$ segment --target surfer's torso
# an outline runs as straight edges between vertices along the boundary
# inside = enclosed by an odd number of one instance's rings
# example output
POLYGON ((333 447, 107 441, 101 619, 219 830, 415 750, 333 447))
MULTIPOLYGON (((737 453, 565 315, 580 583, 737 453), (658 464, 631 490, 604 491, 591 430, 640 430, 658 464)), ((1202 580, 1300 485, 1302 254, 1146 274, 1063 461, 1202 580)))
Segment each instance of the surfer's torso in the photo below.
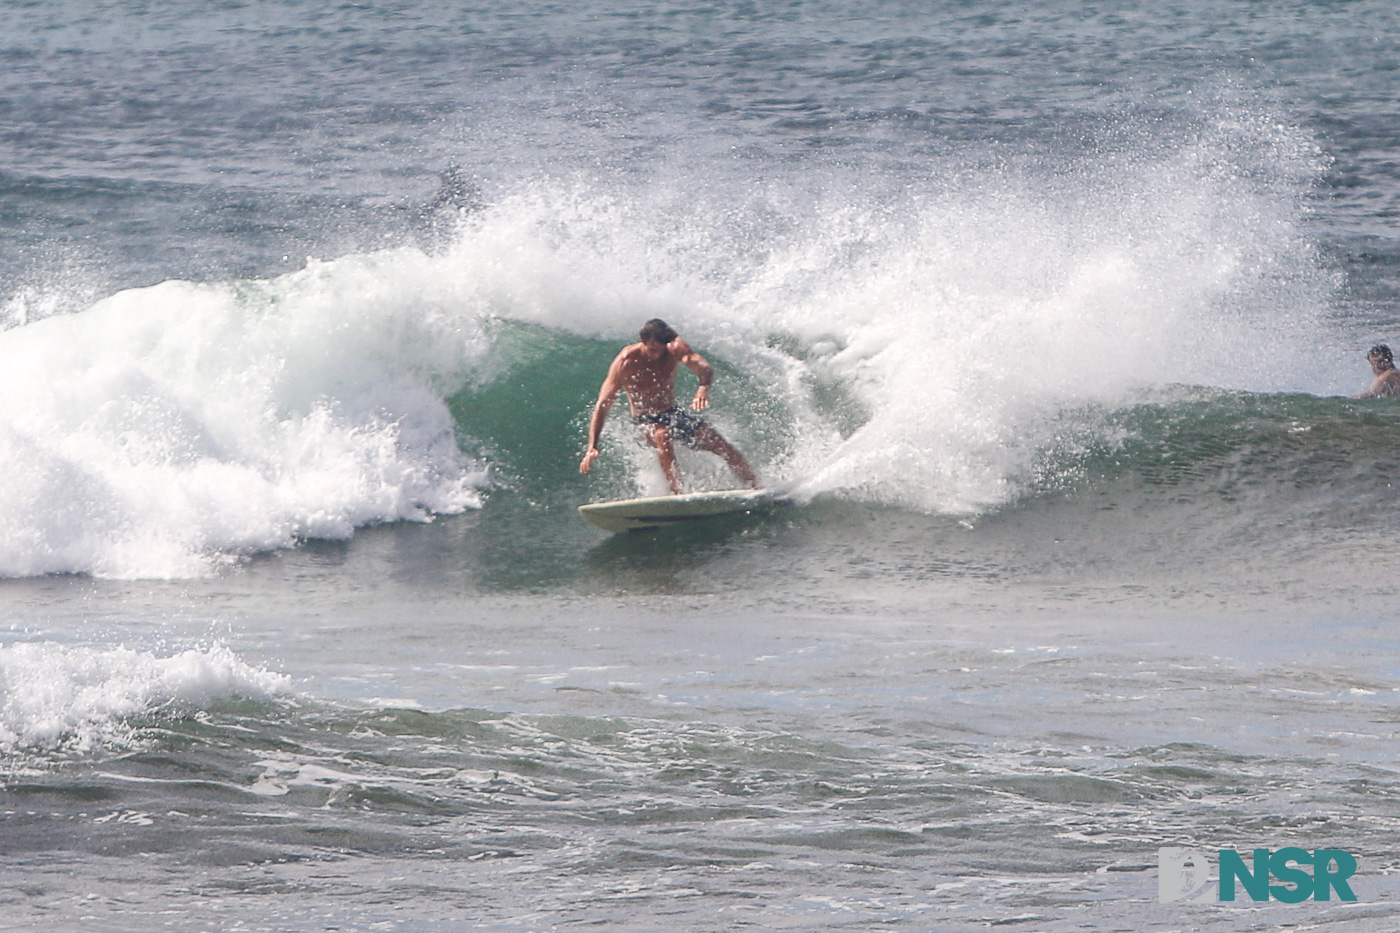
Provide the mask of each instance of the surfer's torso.
POLYGON ((682 359, 691 350, 679 337, 665 346, 663 353, 654 356, 645 344, 639 343, 627 346, 619 354, 618 376, 621 388, 626 393, 633 418, 657 414, 677 407, 675 392, 675 378, 682 359))

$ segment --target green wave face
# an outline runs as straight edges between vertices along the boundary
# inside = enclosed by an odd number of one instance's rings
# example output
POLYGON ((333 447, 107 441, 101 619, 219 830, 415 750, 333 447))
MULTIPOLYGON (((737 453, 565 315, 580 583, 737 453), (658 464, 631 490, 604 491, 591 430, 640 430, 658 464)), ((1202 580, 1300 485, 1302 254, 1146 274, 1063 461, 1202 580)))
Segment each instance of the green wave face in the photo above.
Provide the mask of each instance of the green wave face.
MULTIPOLYGON (((625 393, 619 396, 608 417, 603 456, 589 476, 579 475, 578 466, 586 442, 589 419, 600 385, 623 342, 585 337, 522 322, 499 320, 490 323, 491 348, 471 383, 450 396, 448 402, 464 450, 490 462, 496 483, 492 498, 499 506, 521 501, 533 509, 570 510, 585 501, 643 495, 637 473, 651 464, 652 457, 631 425, 625 393)), ((710 412, 705 415, 758 465, 781 464, 794 442, 792 418, 786 407, 787 399, 772 397, 742 369, 703 349, 717 373, 710 412)), ((697 485, 727 488, 734 483, 711 456, 682 452, 689 476, 697 485)), ((698 383, 694 376, 683 368, 677 378, 677 400, 684 405, 698 383)))
MULTIPOLYGON (((1400 408, 1385 401, 1174 387, 1147 393, 1119 407, 1083 404, 1046 412, 1047 440, 1023 470, 1008 477, 1015 492, 981 513, 1008 513, 1042 498, 1074 499, 1114 485, 1132 484, 1160 504, 1205 497, 1225 504, 1293 489, 1353 500, 1356 508, 1375 507, 1394 481, 1400 449, 1400 408)), ((463 450, 490 463, 495 484, 490 498, 498 509, 515 503, 552 513, 568 511, 582 502, 643 494, 638 474, 651 466, 652 456, 631 429, 624 395, 613 407, 605 437, 605 455, 590 476, 577 471, 596 391, 622 341, 582 336, 523 322, 496 320, 490 325, 491 347, 471 383, 447 399, 463 450)), ((770 476, 784 482, 803 478, 782 473, 801 452, 814 463, 833 455, 871 420, 855 379, 820 381, 812 372, 788 395, 773 394, 763 380, 711 352, 718 374, 711 417, 770 476), (825 432, 817 450, 800 452, 799 411, 812 411, 825 432)), ((765 343, 801 367, 811 358, 811 349, 789 335, 770 335, 765 343)), ((726 475, 714 458, 686 453, 697 482, 724 482, 726 475)), ((864 488, 811 489, 808 499, 870 501, 864 488)), ((684 404, 696 381, 682 369, 676 396, 684 404)), ((873 500, 883 505, 919 512, 918 504, 873 500)))
POLYGON ((1038 493, 1074 495, 1107 484, 1131 482, 1169 502, 1186 496, 1227 504, 1286 494, 1352 503, 1357 508, 1375 507, 1386 497, 1397 474, 1396 458, 1400 453, 1400 409, 1384 400, 1361 401, 1292 394, 1262 394, 1184 389, 1173 396, 1113 410, 1078 410, 1061 415, 1081 439, 1045 453, 1031 485, 1038 493))
MULTIPOLYGON (((979 586, 1014 574, 1025 581, 1049 578, 1068 565, 1087 580, 1128 572, 1187 587, 1225 567, 1259 577, 1262 590, 1280 562, 1349 561, 1389 537, 1394 484, 1400 479, 1400 405, 1295 394, 1263 394, 1182 387, 1156 391, 1120 407, 1076 406, 1053 413, 1054 439, 1016 476, 1006 500, 976 512, 949 514, 872 496, 862 487, 808 491, 797 507, 767 516, 600 539, 573 514, 581 502, 638 495, 637 472, 650 468, 650 455, 631 434, 621 400, 614 411, 605 458, 589 477, 576 472, 594 392, 619 343, 502 321, 481 379, 451 397, 450 404, 465 449, 492 462, 496 482, 475 525, 478 582, 492 589, 658 587, 666 593, 752 587, 776 574, 793 576, 777 588, 821 579, 812 566, 847 566, 833 581, 848 587, 852 571, 871 577, 873 587, 924 586, 932 578, 979 586)), ((865 426, 849 401, 860 391, 854 382, 817 392, 807 382, 802 398, 770 396, 761 380, 716 357, 725 423, 761 467, 788 462, 802 441, 792 409, 820 405, 833 453, 865 426)), ((796 361, 808 352, 789 340, 783 350, 796 361)))

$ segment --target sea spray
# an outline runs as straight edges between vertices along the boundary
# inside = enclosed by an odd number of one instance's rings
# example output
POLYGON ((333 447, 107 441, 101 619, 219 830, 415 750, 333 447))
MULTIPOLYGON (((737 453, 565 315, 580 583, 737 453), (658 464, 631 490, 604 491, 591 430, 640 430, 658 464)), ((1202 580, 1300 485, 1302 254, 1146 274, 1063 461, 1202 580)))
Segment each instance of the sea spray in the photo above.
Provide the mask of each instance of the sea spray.
MULTIPOLYGON (((446 400, 470 388, 496 385, 517 398, 500 406, 525 427, 537 416, 537 389, 581 347, 629 342, 643 319, 664 316, 729 375, 717 387, 711 416, 771 481, 792 484, 805 496, 832 494, 930 512, 980 512, 1012 501, 1065 431, 1063 412, 1135 403, 1156 386, 1183 384, 1274 390, 1317 378, 1318 317, 1333 284, 1302 228, 1318 157, 1305 134, 1251 110, 1228 109, 1162 135, 1128 122, 1074 161, 1047 166, 957 160, 897 189, 829 165, 806 189, 791 179, 629 187, 584 180, 527 179, 468 215, 446 245, 349 255, 268 280, 200 284, 175 282, 117 293, 78 315, 59 315, 0 333, 0 363, 12 377, 0 394, 0 464, 11 481, 0 492, 0 575, 79 571, 117 577, 177 577, 205 573, 249 552, 289 546, 306 537, 344 537, 370 522, 423 519, 480 505, 490 468, 543 477, 530 463, 507 463, 446 400), (503 321, 555 333, 528 387, 514 382, 521 362, 492 352, 503 321)), ((561 410, 540 442, 574 447, 604 366, 548 387, 561 410)), ((646 457, 630 456, 627 468, 647 487, 646 457)))
MULTIPOLYGON (((1264 107, 1218 93, 1202 95, 1208 109, 1172 122, 1139 115, 1105 121, 1076 142, 1073 159, 988 158, 986 153, 953 155, 916 183, 822 165, 804 183, 785 176, 688 178, 623 192, 577 183, 524 185, 466 223, 448 255, 483 280, 495 277, 498 313, 583 337, 630 341, 646 316, 666 316, 702 352, 744 372, 748 390, 771 398, 765 420, 780 425, 776 439, 731 421, 741 444, 756 444, 765 478, 796 483, 805 495, 836 494, 931 512, 976 512, 1003 505, 1024 491, 1037 463, 1068 434, 1079 439, 1098 424, 1065 425, 1065 412, 1132 405, 1165 386, 1190 385, 1268 391, 1312 389, 1336 380, 1323 317, 1336 284, 1304 225, 1323 162, 1314 140, 1264 107)), ((730 407, 757 414, 763 406, 731 395, 730 407)), ((580 410, 591 401, 591 387, 577 387, 580 410)), ((648 458, 634 455, 631 470, 642 476, 648 458)))
POLYGON ((743 297, 810 345, 826 339, 833 348, 812 363, 829 378, 850 385, 871 417, 834 450, 808 459, 804 486, 813 493, 841 490, 890 504, 936 511, 975 511, 998 505, 1017 493, 1029 465, 1062 429, 1060 412, 1087 403, 1117 407, 1145 389, 1176 384, 1243 387, 1261 391, 1297 386, 1316 376, 1321 313, 1333 283, 1302 228, 1317 155, 1304 136, 1284 126, 1228 113, 1187 140, 1135 139, 1145 150, 1107 152, 1053 172, 1007 167, 910 192, 906 210, 835 211, 743 297), (1271 163, 1234 139, 1246 130, 1261 138, 1271 163))

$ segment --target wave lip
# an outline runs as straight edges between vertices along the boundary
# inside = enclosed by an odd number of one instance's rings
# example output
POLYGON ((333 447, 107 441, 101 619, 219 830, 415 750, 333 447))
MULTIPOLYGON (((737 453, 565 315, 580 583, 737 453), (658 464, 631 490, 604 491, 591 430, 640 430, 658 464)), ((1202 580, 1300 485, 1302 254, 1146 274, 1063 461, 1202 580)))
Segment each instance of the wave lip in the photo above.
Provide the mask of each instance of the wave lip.
POLYGON ((9 376, 0 396, 0 502, 0 577, 76 572, 116 578, 176 578, 204 575, 245 553, 290 546, 305 537, 345 538, 358 526, 381 521, 417 520, 479 506, 485 471, 457 449, 451 417, 431 381, 435 365, 431 347, 446 342, 417 293, 387 289, 372 257, 352 257, 265 282, 204 285, 174 281, 119 293, 78 314, 49 318, 0 333, 0 366, 9 376))

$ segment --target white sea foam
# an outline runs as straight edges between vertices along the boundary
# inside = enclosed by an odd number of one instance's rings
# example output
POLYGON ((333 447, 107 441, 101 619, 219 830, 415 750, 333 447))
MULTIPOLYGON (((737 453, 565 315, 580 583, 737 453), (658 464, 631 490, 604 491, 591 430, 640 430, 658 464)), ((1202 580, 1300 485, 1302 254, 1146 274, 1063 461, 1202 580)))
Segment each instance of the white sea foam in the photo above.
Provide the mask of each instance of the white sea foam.
POLYGON ((1178 128, 1124 123, 1078 160, 956 165, 892 193, 841 171, 800 184, 744 178, 738 193, 701 178, 635 191, 629 199, 541 186, 508 199, 464 228, 456 254, 499 282, 509 314, 577 332, 627 340, 646 316, 666 316, 700 348, 741 367, 778 402, 792 426, 789 448, 759 466, 767 475, 797 479, 806 494, 834 493, 930 511, 977 512, 1016 497, 1040 456, 1086 427, 1063 419, 1076 409, 1120 406, 1162 387, 1185 384, 1267 391, 1325 391, 1336 383, 1337 357, 1322 321, 1334 284, 1304 224, 1322 160, 1312 139, 1262 110, 1217 101, 1217 110, 1178 128), (844 436, 817 396, 818 385, 840 385, 864 410, 864 423, 844 436))
POLYGON ((935 186, 897 209, 835 211, 814 235, 772 260, 740 297, 748 312, 801 335, 813 347, 825 346, 803 368, 853 385, 871 417, 834 448, 809 447, 796 463, 810 493, 838 490, 908 507, 949 512, 974 511, 1006 502, 1042 451, 1060 442, 1062 412, 1085 406, 1117 407, 1145 389, 1181 383, 1273 391, 1318 385, 1320 311, 1332 286, 1301 226, 1316 155, 1306 138, 1274 123, 1231 114, 1186 143, 1099 156, 1055 174, 1005 169, 935 186), (1239 149, 1269 164, 1241 163, 1239 149))
POLYGON ((1229 110, 1168 140, 1131 132, 1081 161, 1056 167, 955 166, 919 187, 869 191, 847 175, 799 186, 636 186, 534 180, 464 220, 454 242, 436 255, 412 248, 343 257, 268 281, 200 285, 176 282, 118 293, 80 314, 52 317, 0 333, 0 516, 0 576, 79 571, 118 577, 176 577, 207 572, 236 554, 291 545, 300 537, 343 537, 367 522, 425 518, 478 505, 487 465, 470 462, 458 449, 445 398, 481 374, 495 317, 525 321, 581 336, 628 340, 647 316, 668 317, 703 350, 745 370, 792 424, 784 451, 767 451, 759 467, 769 478, 797 480, 806 494, 832 493, 933 511, 970 512, 1007 502, 1043 450, 1059 442, 1061 412, 1081 405, 1119 405, 1141 388, 1181 383, 1273 390, 1317 385, 1317 323, 1331 284, 1301 227, 1319 158, 1309 138, 1271 119, 1229 110), (844 435, 814 387, 836 384, 864 409, 862 424, 844 435))
POLYGON ((0 476, 0 576, 82 571, 114 577, 176 577, 202 574, 238 553, 287 546, 300 537, 344 537, 368 522, 412 519, 477 506, 484 473, 456 448, 451 418, 433 381, 470 356, 473 335, 456 331, 439 313, 446 296, 420 287, 423 255, 412 250, 318 264, 269 282, 204 285, 176 282, 118 293, 80 314, 47 318, 0 334, 0 476))
POLYGON ((216 700, 236 697, 266 699, 289 692, 290 680, 284 675, 252 667, 223 645, 191 649, 166 657, 122 647, 108 649, 69 647, 51 643, 17 643, 0 646, 0 752, 22 748, 89 748, 100 742, 124 740, 131 719, 162 712, 197 712, 216 700))

